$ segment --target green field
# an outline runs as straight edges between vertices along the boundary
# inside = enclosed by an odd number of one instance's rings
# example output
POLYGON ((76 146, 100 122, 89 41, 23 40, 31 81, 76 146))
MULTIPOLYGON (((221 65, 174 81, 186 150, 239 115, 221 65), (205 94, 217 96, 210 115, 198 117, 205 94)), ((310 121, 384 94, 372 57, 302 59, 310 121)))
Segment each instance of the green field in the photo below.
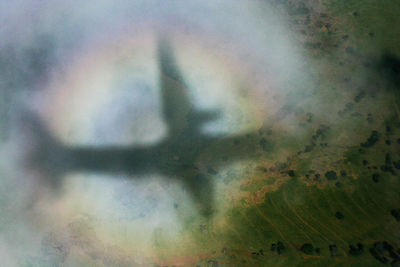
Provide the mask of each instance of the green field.
MULTIPOLYGON (((400 3, 395 1, 344 1, 303 1, 276 1, 275 5, 286 15, 297 39, 301 40, 310 59, 304 65, 318 82, 318 87, 314 88, 312 96, 301 95, 301 91, 291 97, 304 100, 303 104, 290 103, 286 120, 295 120, 304 132, 304 136, 293 139, 281 131, 278 125, 271 125, 272 133, 268 134, 262 133, 259 138, 265 137, 275 144, 272 152, 260 155, 264 160, 248 175, 253 178, 238 180, 225 174, 217 178, 217 183, 240 185, 240 192, 231 193, 238 196, 234 202, 227 201, 228 205, 227 220, 222 223, 217 220, 206 223, 208 231, 202 231, 198 225, 188 222, 188 227, 196 237, 196 244, 189 245, 191 251, 198 251, 197 256, 207 255, 196 264, 203 266, 377 266, 385 264, 400 264, 400 218, 396 219, 394 214, 400 207, 400 134, 400 125, 398 109, 399 97, 399 67, 385 66, 385 54, 400 58, 400 3)), ((220 201, 229 197, 219 196, 220 201)))

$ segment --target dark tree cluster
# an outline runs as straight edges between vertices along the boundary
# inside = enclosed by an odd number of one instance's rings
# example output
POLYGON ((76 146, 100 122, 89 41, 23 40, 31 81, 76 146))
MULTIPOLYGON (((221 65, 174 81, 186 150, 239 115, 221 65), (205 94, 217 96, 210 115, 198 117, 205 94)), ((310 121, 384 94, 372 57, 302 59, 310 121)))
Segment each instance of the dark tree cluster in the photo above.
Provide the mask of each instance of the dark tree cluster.
POLYGON ((317 130, 315 135, 312 136, 313 141, 314 140, 317 140, 319 137, 323 139, 326 138, 326 133, 329 129, 329 126, 321 125, 320 126, 317 130))
POLYGON ((314 149, 315 145, 315 143, 311 143, 311 144, 306 146, 304 151, 305 153, 310 152, 314 149))
POLYGON ((378 167, 376 166, 369 166, 367 167, 369 170, 373 169, 374 170, 378 170, 378 167))
POLYGON ((370 253, 373 257, 379 261, 384 264, 388 264, 390 260, 389 259, 390 257, 391 261, 390 263, 393 264, 400 262, 400 258, 398 254, 395 251, 392 245, 385 241, 381 242, 376 242, 374 243, 372 248, 369 249, 370 253))
POLYGON ((335 217, 340 220, 344 219, 344 215, 339 211, 338 210, 335 214, 335 217))
POLYGON ((349 254, 352 256, 356 256, 361 255, 364 251, 364 247, 362 243, 357 243, 357 245, 349 245, 349 254))
POLYGON ((329 171, 325 173, 325 177, 329 180, 335 180, 337 179, 337 175, 335 171, 329 171))
POLYGON ((260 257, 263 257, 264 255, 264 250, 262 249, 258 250, 260 251, 256 251, 252 252, 252 256, 255 260, 256 259, 260 257))
POLYGON ((304 244, 300 247, 300 251, 301 251, 305 254, 311 255, 312 253, 313 255, 314 249, 313 245, 309 243, 306 243, 304 244))
POLYGON ((392 209, 390 212, 393 217, 399 222, 400 222, 400 209, 392 209))
POLYGON ((359 102, 366 96, 366 92, 363 90, 361 90, 354 98, 354 102, 358 103, 359 102))
POLYGON ((376 183, 379 183, 380 181, 380 174, 376 173, 375 172, 372 176, 372 180, 376 183))
POLYGON ((390 152, 386 153, 385 160, 385 165, 380 166, 381 170, 382 171, 386 172, 390 172, 392 175, 396 175, 396 174, 392 166, 392 162, 390 153, 388 153, 390 152))
POLYGON ((393 165, 396 169, 400 169, 400 160, 398 161, 393 161, 393 165))
POLYGON ((305 174, 306 179, 309 180, 311 179, 312 176, 312 181, 319 181, 321 176, 319 173, 315 173, 315 170, 309 170, 307 174, 305 174))
POLYGON ((362 143, 361 144, 362 147, 367 148, 371 147, 376 144, 379 140, 379 134, 376 130, 372 131, 370 137, 368 138, 366 142, 362 143))
MULTIPOLYGON (((316 132, 312 137, 312 139, 309 145, 306 146, 304 150, 305 153, 310 152, 313 150, 316 145, 316 141, 320 138, 320 140, 324 140, 326 137, 326 133, 329 129, 329 127, 324 125, 320 125, 316 132)), ((320 146, 325 147, 329 146, 328 145, 328 143, 320 143, 320 146)))
POLYGON ((295 171, 294 170, 290 170, 289 169, 288 174, 290 177, 294 177, 295 175, 295 171))
POLYGON ((353 110, 354 106, 354 104, 350 102, 346 104, 343 110, 338 111, 338 115, 341 116, 342 116, 353 110))
POLYGON ((271 251, 275 251, 279 254, 278 255, 282 254, 285 250, 286 249, 284 245, 281 241, 279 241, 276 243, 271 244, 271 251))
POLYGON ((305 175, 305 176, 307 179, 308 180, 310 179, 313 174, 312 182, 313 181, 319 181, 321 176, 319 173, 315 173, 315 172, 316 171, 312 170, 308 172, 310 173, 305 175))

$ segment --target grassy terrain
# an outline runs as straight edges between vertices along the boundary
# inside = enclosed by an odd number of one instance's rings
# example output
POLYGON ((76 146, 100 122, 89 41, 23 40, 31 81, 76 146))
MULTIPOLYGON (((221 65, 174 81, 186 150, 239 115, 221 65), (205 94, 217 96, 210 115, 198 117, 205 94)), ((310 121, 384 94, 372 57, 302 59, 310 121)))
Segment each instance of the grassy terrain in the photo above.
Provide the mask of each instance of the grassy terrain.
POLYGON ((194 265, 209 266, 374 266, 382 264, 399 264, 400 254, 400 223, 390 211, 400 208, 400 193, 399 167, 396 162, 400 160, 400 126, 397 104, 399 100, 396 86, 383 73, 380 63, 385 52, 400 56, 400 3, 393 1, 339 1, 314 1, 275 1, 275 6, 287 15, 298 40, 302 42, 310 59, 305 65, 319 82, 319 87, 314 90, 313 100, 300 109, 294 106, 288 116, 298 122, 305 132, 303 137, 294 140, 284 135, 277 126, 272 126, 272 135, 261 134, 275 143, 274 150, 263 159, 242 179, 229 179, 228 175, 217 178, 217 183, 224 183, 227 188, 239 185, 240 190, 219 197, 219 201, 227 203, 227 219, 223 221, 216 220, 199 225, 188 221, 188 227, 197 240, 178 253, 197 255, 194 265), (373 131, 377 131, 376 138, 372 137, 373 131))

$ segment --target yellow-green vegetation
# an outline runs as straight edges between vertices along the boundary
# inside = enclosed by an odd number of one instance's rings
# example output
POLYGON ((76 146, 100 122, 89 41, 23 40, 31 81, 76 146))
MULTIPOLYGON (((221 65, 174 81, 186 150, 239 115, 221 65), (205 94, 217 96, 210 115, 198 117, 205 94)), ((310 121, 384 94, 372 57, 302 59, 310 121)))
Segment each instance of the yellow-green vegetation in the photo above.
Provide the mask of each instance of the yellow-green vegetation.
MULTIPOLYGON (((311 100, 307 103, 307 96, 301 96, 302 108, 295 105, 289 107, 288 118, 293 118, 304 131, 303 136, 294 139, 285 135, 277 125, 273 124, 268 135, 264 132, 258 138, 265 137, 274 144, 272 151, 264 154, 260 152, 261 163, 245 177, 218 175, 216 183, 223 183, 227 186, 239 183, 239 192, 227 191, 226 195, 217 197, 221 202, 224 197, 227 207, 226 219, 221 222, 217 218, 202 225, 188 223, 188 229, 194 229, 196 248, 192 252, 199 251, 196 265, 207 266, 377 266, 381 264, 400 264, 400 123, 398 113, 400 65, 400 3, 395 1, 320 1, 319 5, 312 1, 275 1, 274 5, 287 15, 292 27, 298 34, 296 38, 302 41, 310 58, 304 65, 310 69, 319 85, 315 90, 311 100)), ((300 92, 287 98, 299 98, 300 92)))

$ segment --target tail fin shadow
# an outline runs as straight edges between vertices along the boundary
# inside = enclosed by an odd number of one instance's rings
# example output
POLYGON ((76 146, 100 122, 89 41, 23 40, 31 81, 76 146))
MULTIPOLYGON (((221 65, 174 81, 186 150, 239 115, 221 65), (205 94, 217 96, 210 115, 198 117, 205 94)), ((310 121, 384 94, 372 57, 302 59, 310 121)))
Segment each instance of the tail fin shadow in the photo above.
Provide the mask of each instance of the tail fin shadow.
POLYGON ((201 131, 200 127, 205 123, 216 119, 220 116, 220 112, 212 110, 213 111, 200 111, 195 108, 191 101, 187 85, 184 79, 180 69, 176 61, 172 47, 169 41, 165 37, 159 39, 158 46, 158 57, 160 73, 160 85, 162 92, 162 103, 164 119, 169 128, 170 135, 175 136, 184 131, 198 136, 201 131))
POLYGON ((174 136, 182 131, 187 127, 186 117, 192 106, 188 93, 185 82, 176 62, 171 45, 167 40, 162 38, 158 43, 158 56, 160 76, 160 85, 161 89, 163 114, 165 121, 169 128, 170 136, 174 136))

